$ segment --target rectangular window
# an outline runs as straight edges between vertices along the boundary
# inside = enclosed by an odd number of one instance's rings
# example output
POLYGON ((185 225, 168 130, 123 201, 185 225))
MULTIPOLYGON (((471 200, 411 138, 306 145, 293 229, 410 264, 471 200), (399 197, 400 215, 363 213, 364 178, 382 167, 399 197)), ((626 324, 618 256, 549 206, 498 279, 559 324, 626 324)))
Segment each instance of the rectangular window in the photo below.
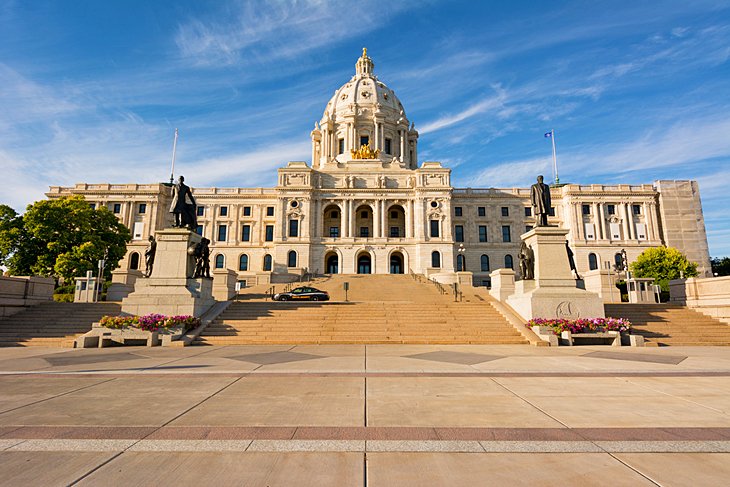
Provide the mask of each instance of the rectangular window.
POLYGON ((594 224, 592 223, 586 223, 584 224, 586 240, 594 240, 596 239, 595 235, 594 224))
POLYGON ((487 226, 483 225, 478 226, 479 238, 479 242, 487 242, 487 226))
POLYGON ((227 216, 228 214, 228 207, 226 206, 221 206, 219 209, 219 215, 222 216, 227 216))
POLYGON ((119 203, 114 203, 113 206, 113 213, 115 214, 119 214, 121 211, 121 204, 119 203))
POLYGON ((632 206, 632 211, 634 215, 640 215, 641 213, 641 205, 635 204, 633 205, 632 206))
POLYGON ((94 203, 89 203, 90 208, 93 210, 96 208, 96 204, 94 203))
POLYGON ((458 242, 464 242, 464 230, 462 225, 457 225, 456 224, 454 233, 455 235, 455 241, 458 242))
POLYGON ((610 223, 610 227, 611 239, 614 240, 620 240, 621 238, 621 233, 620 224, 618 223, 610 223))
POLYGON ((250 241, 251 231, 251 226, 249 225, 243 225, 242 228, 241 240, 245 242, 246 242, 250 241))
POLYGON ((345 139, 342 138, 338 139, 338 154, 343 154, 345 149, 345 145, 344 140, 345 139))
POLYGON ((386 137, 384 147, 384 152, 387 154, 392 154, 391 149, 392 151, 392 140, 386 137))
POLYGON ((299 221, 296 219, 291 219, 289 222, 289 236, 292 237, 298 237, 298 230, 299 226, 298 225, 299 221))
POLYGON ((134 223, 133 232, 133 239, 135 240, 139 240, 143 238, 144 224, 144 222, 136 222, 134 223))
POLYGON ((396 211, 391 211, 390 215, 391 217, 391 219, 397 219, 398 217, 398 212, 396 211))
POLYGON ((195 230, 195 234, 196 233, 201 236, 203 235, 203 225, 198 225, 195 230))
POLYGON ((501 207, 501 213, 502 217, 508 217, 509 215, 509 208, 507 207, 501 207))
POLYGON ((524 213, 525 217, 531 217, 532 215, 532 208, 530 207, 525 207, 524 209, 524 213))
POLYGON ((365 145, 369 145, 369 136, 361 136, 360 139, 360 146, 365 145))
POLYGON ((454 207, 454 213, 456 217, 461 217, 463 214, 462 207, 454 207))
POLYGON ((225 242, 226 241, 227 233, 227 225, 220 225, 219 224, 218 229, 217 241, 221 242, 225 242))
POLYGON ((504 225, 503 227, 502 225, 502 230, 503 242, 511 242, 511 230, 509 225, 504 225))
POLYGON ((369 228, 367 227, 360 227, 360 237, 365 237, 365 238, 369 237, 369 228))
POLYGON ((555 207, 550 207, 548 214, 550 216, 554 217, 555 215, 555 207))
POLYGON ((640 240, 647 240, 646 224, 642 223, 637 223, 636 226, 636 231, 637 239, 640 240))
POLYGON ((368 211, 361 211, 361 218, 366 219, 368 218, 368 211))
POLYGON ((197 206, 196 210, 197 216, 204 216, 204 211, 205 207, 203 206, 197 206))
POLYGON ((251 207, 249 206, 244 206, 243 209, 243 216, 251 216, 251 207))
POLYGON ((338 211, 334 210, 336 211, 332 211, 330 215, 331 218, 338 218, 339 216, 339 215, 338 211))
POLYGON ((591 208, 590 205, 586 204, 583 204, 582 207, 582 214, 585 215, 590 215, 591 211, 590 212, 591 208))
POLYGON ((478 207, 478 216, 481 217, 485 217, 486 215, 486 207, 478 207))
POLYGON ((530 225, 526 225, 528 226, 525 226, 525 233, 526 233, 532 230, 533 228, 534 227, 530 225))
POLYGON ((266 225, 265 228, 265 241, 270 242, 274 240, 274 226, 272 225, 266 225))
POLYGON ((268 206, 266 210, 266 216, 270 217, 273 216, 274 216, 274 207, 272 206, 268 206))
POLYGON ((607 207, 607 214, 610 215, 614 215, 615 213, 615 205, 613 204, 608 204, 607 207))
POLYGON ((439 237, 439 221, 437 220, 430 220, 430 237, 435 238, 439 237))
POLYGON ((147 205, 144 203, 140 203, 138 206, 138 214, 145 214, 147 205))
POLYGON ((393 238, 399 238, 400 236, 399 231, 399 227, 395 226, 394 227, 390 227, 390 237, 393 238))
POLYGON ((333 238, 338 238, 339 236, 339 227, 334 226, 329 228, 329 236, 333 238))

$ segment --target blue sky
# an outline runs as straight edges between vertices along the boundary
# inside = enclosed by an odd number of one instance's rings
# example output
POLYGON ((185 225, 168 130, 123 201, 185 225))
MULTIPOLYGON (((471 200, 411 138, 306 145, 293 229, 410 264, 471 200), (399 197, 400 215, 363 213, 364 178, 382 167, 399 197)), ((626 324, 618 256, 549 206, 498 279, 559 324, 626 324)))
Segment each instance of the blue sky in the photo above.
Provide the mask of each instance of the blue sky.
POLYGON ((0 1, 0 164, 4 178, 0 200, 20 210, 41 197, 49 185, 71 185, 77 182, 154 182, 168 179, 173 130, 179 127, 178 170, 195 186, 274 186, 276 169, 290 160, 310 160, 309 133, 332 93, 351 76, 362 47, 367 45, 377 76, 395 90, 420 133, 420 160, 440 160, 453 169, 453 183, 460 187, 509 187, 530 185, 537 171, 550 175, 551 147, 543 133, 555 128, 562 183, 650 183, 657 179, 695 179, 699 181, 712 256, 730 255, 730 220, 727 208, 730 182, 730 5, 727 1, 570 2, 426 1, 164 1, 0 1))

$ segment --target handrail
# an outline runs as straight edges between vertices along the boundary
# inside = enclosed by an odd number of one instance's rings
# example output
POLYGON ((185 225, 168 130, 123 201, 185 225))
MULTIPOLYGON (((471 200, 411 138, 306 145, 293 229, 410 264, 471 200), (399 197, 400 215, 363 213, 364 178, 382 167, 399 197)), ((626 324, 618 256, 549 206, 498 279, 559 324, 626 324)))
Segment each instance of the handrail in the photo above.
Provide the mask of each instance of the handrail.
POLYGON ((275 286, 271 285, 266 291, 266 295, 267 293, 269 295, 269 299, 272 299, 273 301, 273 297, 276 293, 276 291, 275 286))

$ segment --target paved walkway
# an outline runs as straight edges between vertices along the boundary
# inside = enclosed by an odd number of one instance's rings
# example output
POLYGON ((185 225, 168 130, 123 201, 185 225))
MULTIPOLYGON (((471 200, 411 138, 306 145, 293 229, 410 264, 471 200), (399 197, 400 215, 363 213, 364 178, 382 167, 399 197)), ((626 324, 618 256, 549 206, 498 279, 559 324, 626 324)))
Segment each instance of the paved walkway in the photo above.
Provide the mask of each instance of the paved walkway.
POLYGON ((0 348, 0 485, 263 485, 331 486, 626 485, 727 485, 730 478, 730 349, 713 347, 640 349, 602 347, 542 348, 523 346, 275 346, 163 348, 121 348, 82 350, 0 348))

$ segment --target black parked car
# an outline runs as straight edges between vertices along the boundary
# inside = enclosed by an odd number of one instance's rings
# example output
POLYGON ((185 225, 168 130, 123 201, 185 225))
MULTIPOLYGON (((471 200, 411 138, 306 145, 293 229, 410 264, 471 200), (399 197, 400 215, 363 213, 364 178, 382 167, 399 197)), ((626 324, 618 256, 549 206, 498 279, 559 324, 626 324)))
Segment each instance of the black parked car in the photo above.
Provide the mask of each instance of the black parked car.
POLYGON ((279 301, 300 300, 323 301, 330 300, 328 292, 305 286, 296 288, 288 292, 274 294, 273 300, 279 301))

